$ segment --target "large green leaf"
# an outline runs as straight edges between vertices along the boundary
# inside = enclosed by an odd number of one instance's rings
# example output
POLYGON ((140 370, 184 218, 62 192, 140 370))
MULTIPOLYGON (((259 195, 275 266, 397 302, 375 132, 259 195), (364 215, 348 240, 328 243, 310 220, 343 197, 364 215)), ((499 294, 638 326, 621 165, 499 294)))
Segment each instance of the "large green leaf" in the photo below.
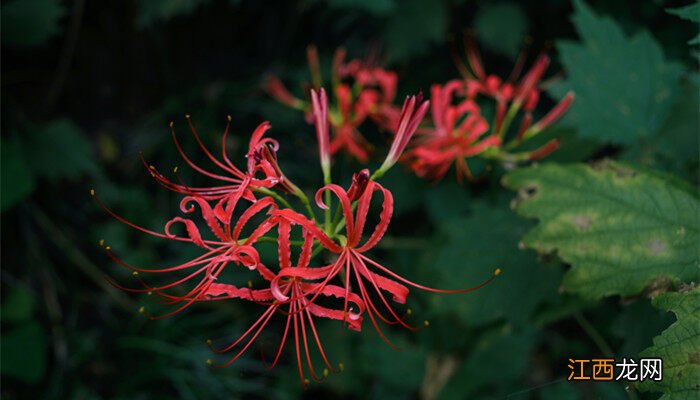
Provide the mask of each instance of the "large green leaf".
POLYGON ((574 0, 575 13, 572 19, 581 39, 581 42, 557 41, 556 45, 568 77, 552 87, 551 92, 558 99, 571 89, 576 93, 576 99, 562 122, 575 127, 582 136, 596 138, 616 143, 632 143, 643 137, 647 137, 657 132, 674 103, 678 79, 682 71, 682 65, 667 61, 659 44, 648 32, 643 31, 630 38, 623 31, 612 19, 596 15, 582 0, 574 0))
POLYGON ((477 37, 482 45, 490 50, 514 59, 518 54, 528 30, 528 20, 522 9, 518 4, 506 2, 506 3, 487 4, 477 13, 474 23, 474 29, 477 37))
MULTIPOLYGON (((697 32, 697 23, 700 22, 700 2, 696 2, 694 3, 683 7, 667 9, 665 10, 670 14, 675 15, 681 18, 695 23, 695 27, 697 32)), ((693 38, 688 41, 688 44, 693 45, 700 43, 700 33, 693 38)))
POLYGON ((56 34, 60 31, 59 21, 65 14, 65 9, 60 0, 12 0, 3 5, 2 10, 2 42, 17 46, 27 46, 40 45, 56 34))
POLYGON ((618 163, 605 161, 594 165, 575 164, 571 165, 546 164, 514 171, 504 178, 504 185, 519 192, 516 209, 520 215, 539 219, 540 223, 525 236, 523 241, 526 246, 547 253, 556 251, 563 260, 572 265, 572 269, 564 276, 564 288, 590 298, 599 298, 609 295, 632 295, 640 293, 647 286, 663 287, 668 283, 698 280, 698 220, 700 205, 697 195, 681 183, 659 173, 643 172, 618 163))
POLYGON ((640 357, 655 358, 661 358, 663 362, 663 380, 659 381, 647 380, 639 383, 637 387, 641 390, 658 391, 665 392, 661 399, 695 399, 700 398, 700 286, 690 291, 684 292, 665 293, 653 299, 653 305, 660 309, 672 310, 678 320, 653 340, 654 345, 641 353, 640 357))
POLYGON ((437 255, 430 263, 431 273, 435 278, 434 286, 449 289, 473 286, 486 279, 497 266, 504 272, 489 285, 471 293, 460 295, 430 295, 434 312, 443 318, 447 315, 455 315, 467 326, 479 326, 503 318, 517 325, 524 325, 535 308, 543 302, 558 297, 558 289, 561 279, 561 269, 559 265, 543 265, 538 263, 534 252, 518 250, 518 242, 528 229, 529 225, 507 210, 507 205, 497 207, 480 202, 473 204, 471 216, 447 219, 441 227, 443 245, 437 255))

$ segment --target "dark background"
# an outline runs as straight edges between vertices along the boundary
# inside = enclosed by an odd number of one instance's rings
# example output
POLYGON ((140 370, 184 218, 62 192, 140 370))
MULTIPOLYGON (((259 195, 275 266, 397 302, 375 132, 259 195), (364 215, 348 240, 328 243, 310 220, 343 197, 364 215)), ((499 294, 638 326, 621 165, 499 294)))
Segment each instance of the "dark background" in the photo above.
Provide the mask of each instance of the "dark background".
MULTIPOLYGON (((211 337, 237 337, 259 313, 258 307, 236 303, 196 306, 173 318, 151 323, 136 311, 150 299, 118 291, 106 282, 106 274, 127 285, 130 275, 101 252, 97 242, 103 238, 128 261, 139 265, 173 264, 191 254, 190 249, 163 243, 127 228, 109 217, 90 199, 89 190, 94 187, 104 201, 130 220, 157 230, 178 212, 175 198, 152 182, 138 159, 139 152, 165 170, 181 163, 170 140, 167 123, 172 120, 182 137, 187 137, 184 114, 189 114, 208 143, 215 143, 229 113, 233 118, 232 153, 240 154, 249 134, 261 121, 270 120, 283 148, 280 158, 287 174, 311 194, 320 185, 313 131, 297 113, 276 103, 259 88, 265 73, 277 73, 298 96, 307 77, 305 46, 316 43, 325 66, 337 46, 345 46, 352 58, 375 54, 400 75, 399 96, 459 77, 450 50, 462 51, 464 33, 477 38, 488 70, 506 77, 521 46, 529 48, 530 60, 543 49, 555 59, 548 76, 562 74, 553 41, 578 38, 569 18, 573 6, 564 0, 504 2, 505 10, 483 1, 257 1, 215 0, 101 1, 18 0, 2 2, 2 397, 6 399, 121 398, 426 398, 656 398, 655 394, 626 394, 621 383, 566 383, 569 357, 602 355, 608 345, 618 355, 639 353, 673 318, 643 302, 625 302, 615 298, 593 303, 557 291, 565 267, 555 258, 517 249, 518 240, 531 224, 514 216, 507 206, 513 194, 499 187, 500 167, 476 184, 457 186, 451 173, 439 184, 423 183, 398 166, 383 182, 394 191, 397 207, 389 238, 376 255, 412 279, 444 287, 456 282, 475 285, 497 265, 516 271, 511 281, 496 282, 479 294, 452 297, 412 292, 409 302, 416 316, 431 319, 431 328, 416 333, 390 332, 403 351, 393 352, 370 328, 359 334, 324 325, 324 341, 334 360, 344 362, 345 372, 302 391, 291 356, 269 373, 260 360, 261 347, 273 346, 283 322, 275 321, 259 344, 227 370, 212 370, 204 362, 210 355, 204 340, 211 337)), ((694 35, 691 24, 663 11, 686 1, 590 1, 595 12, 611 16, 628 34, 647 28, 662 47, 666 57, 693 69, 697 60, 685 42, 694 35)), ((560 135, 568 135, 561 151, 552 156, 559 161, 579 161, 608 156, 657 165, 644 149, 576 138, 573 131, 561 128, 560 135)), ((340 154, 334 172, 343 184, 360 165, 340 154)), ((686 179, 697 180, 696 164, 661 163, 686 179)), ((372 163, 381 162, 383 135, 369 126, 362 129, 379 148, 372 163)), ((556 99, 544 98, 543 104, 551 107, 556 99)), ((197 182, 189 170, 182 177, 197 182)))

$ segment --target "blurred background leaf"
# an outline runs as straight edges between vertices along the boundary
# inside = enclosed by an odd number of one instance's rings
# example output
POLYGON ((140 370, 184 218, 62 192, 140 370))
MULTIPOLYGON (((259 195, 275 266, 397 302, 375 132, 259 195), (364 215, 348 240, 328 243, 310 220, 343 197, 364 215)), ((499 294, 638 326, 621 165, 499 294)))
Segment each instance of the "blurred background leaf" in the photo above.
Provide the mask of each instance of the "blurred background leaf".
POLYGON ((17 46, 34 46, 43 44, 49 39, 60 32, 60 21, 67 11, 60 0, 11 0, 2 4, 2 43, 17 46))
POLYGON ((525 14, 522 10, 521 6, 516 3, 508 2, 500 3, 486 4, 476 15, 474 21, 474 29, 476 37, 485 48, 514 60, 523 47, 525 36, 528 32, 529 28, 529 23, 525 14))

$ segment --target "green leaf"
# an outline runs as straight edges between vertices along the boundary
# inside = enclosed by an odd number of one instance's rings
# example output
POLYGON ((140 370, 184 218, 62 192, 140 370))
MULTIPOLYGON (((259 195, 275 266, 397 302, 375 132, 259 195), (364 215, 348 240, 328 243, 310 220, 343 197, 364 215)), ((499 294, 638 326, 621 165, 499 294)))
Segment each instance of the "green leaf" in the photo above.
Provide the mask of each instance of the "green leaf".
POLYGON ((166 21, 176 16, 190 14, 198 7, 209 2, 211 0, 137 0, 139 10, 137 20, 140 26, 145 27, 159 21, 166 21))
POLYGON ((568 77, 552 87, 551 94, 556 98, 561 98, 570 89, 576 93, 576 99, 561 123, 577 128, 580 135, 621 144, 627 144, 652 135, 660 128, 674 103, 678 79, 683 69, 681 65, 667 61, 659 44, 648 32, 643 31, 630 38, 626 36, 621 28, 610 18, 598 16, 582 0, 575 0, 575 13, 572 19, 581 38, 581 42, 557 41, 556 46, 568 77))
POLYGON ((4 211, 15 205, 30 195, 35 190, 35 180, 33 175, 25 160, 25 156, 19 141, 15 139, 5 140, 0 139, 1 188, 0 205, 0 211, 4 211))
POLYGON ((653 340, 653 346, 643 351, 639 356, 647 358, 661 358, 663 362, 663 381, 646 380, 639 383, 636 387, 643 391, 655 391, 664 393, 661 399, 696 399, 700 397, 700 286, 689 291, 683 292, 664 293, 653 299, 653 305, 660 309, 673 311, 677 319, 674 323, 653 340))
POLYGON ((430 264, 432 275, 436 276, 435 287, 452 289, 473 286, 487 279, 497 266, 504 272, 487 286, 467 294, 457 295, 430 295, 435 313, 456 315, 466 326, 479 326, 504 318, 516 325, 524 325, 537 306, 549 299, 557 298, 561 275, 559 266, 538 264, 534 252, 518 250, 519 238, 528 230, 528 225, 507 210, 507 206, 496 207, 474 202, 471 216, 448 220, 440 227, 445 243, 430 264))
POLYGON ((536 341, 536 334, 533 330, 517 331, 508 326, 486 332, 474 343, 470 343, 470 353, 441 392, 438 398, 442 400, 454 399, 475 398, 474 394, 477 390, 488 388, 489 398, 502 398, 508 395, 514 388, 506 386, 506 383, 515 381, 525 373, 528 367, 528 355, 532 350, 536 341))
POLYGON ((0 370, 3 375, 10 376, 28 383, 38 383, 43 376, 46 368, 47 350, 46 336, 40 324, 34 320, 29 323, 3 333, 2 341, 0 343, 0 353, 2 357, 2 361, 0 364, 0 370))
POLYGON ((448 12, 446 4, 440 0, 425 2, 418 0, 405 0, 387 22, 386 30, 387 52, 393 61, 404 61, 412 57, 423 54, 429 50, 430 45, 442 41, 445 37, 448 25, 448 12))
POLYGON ((60 0, 11 0, 4 4, 2 8, 2 43, 18 46, 32 46, 42 44, 55 35, 60 32, 59 20, 66 14, 66 12, 60 0))
POLYGON ((523 238, 524 245, 544 253, 555 252, 573 268, 564 276, 564 288, 589 298, 599 298, 609 295, 636 295, 649 285, 662 287, 669 283, 698 280, 698 218, 700 211, 700 202, 693 191, 662 174, 637 170, 622 164, 609 161, 590 166, 581 164, 566 165, 548 164, 517 170, 505 176, 503 182, 506 187, 519 191, 515 209, 521 216, 539 219, 539 224, 523 238))
MULTIPOLYGON (((696 2, 696 3, 688 5, 684 7, 665 9, 670 14, 675 15, 681 18, 695 23, 695 27, 697 31, 697 23, 700 22, 700 2, 696 2)), ((700 34, 688 41, 688 44, 693 45, 700 43, 700 34)))
POLYGON ((75 179, 86 173, 95 173, 98 168, 94 160, 93 150, 90 143, 76 125, 67 119, 59 119, 51 122, 30 136, 28 150, 31 150, 31 159, 37 161, 31 164, 36 174, 52 180, 65 179, 75 179))
POLYGON ((17 287, 12 289, 7 297, 3 302, 0 311, 1 316, 4 321, 11 321, 18 322, 25 321, 31 318, 34 307, 35 300, 31 293, 26 289, 22 287, 17 287))
POLYGON ((494 52, 512 58, 517 57, 528 30, 528 21, 522 9, 518 4, 506 2, 505 3, 487 4, 477 13, 474 23, 474 28, 476 36, 485 47, 494 52))

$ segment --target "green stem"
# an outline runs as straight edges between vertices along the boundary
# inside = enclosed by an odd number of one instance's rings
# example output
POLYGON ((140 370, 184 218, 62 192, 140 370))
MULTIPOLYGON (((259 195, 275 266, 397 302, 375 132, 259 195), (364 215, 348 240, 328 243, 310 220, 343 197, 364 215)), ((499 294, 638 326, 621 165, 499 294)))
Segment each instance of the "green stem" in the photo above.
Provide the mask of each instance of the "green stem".
POLYGON ((584 317, 582 313, 578 312, 574 314, 576 320, 590 338, 596 345, 606 358, 613 358, 614 354, 613 350, 594 326, 584 317))
POLYGON ((511 105, 506 114, 498 132, 497 135, 502 140, 519 109, 521 104, 516 102, 511 105))
POLYGON ((285 207, 290 209, 294 209, 293 208, 289 202, 281 196, 275 192, 266 188, 260 187, 259 188, 255 188, 254 191, 267 195, 272 197, 285 207))

